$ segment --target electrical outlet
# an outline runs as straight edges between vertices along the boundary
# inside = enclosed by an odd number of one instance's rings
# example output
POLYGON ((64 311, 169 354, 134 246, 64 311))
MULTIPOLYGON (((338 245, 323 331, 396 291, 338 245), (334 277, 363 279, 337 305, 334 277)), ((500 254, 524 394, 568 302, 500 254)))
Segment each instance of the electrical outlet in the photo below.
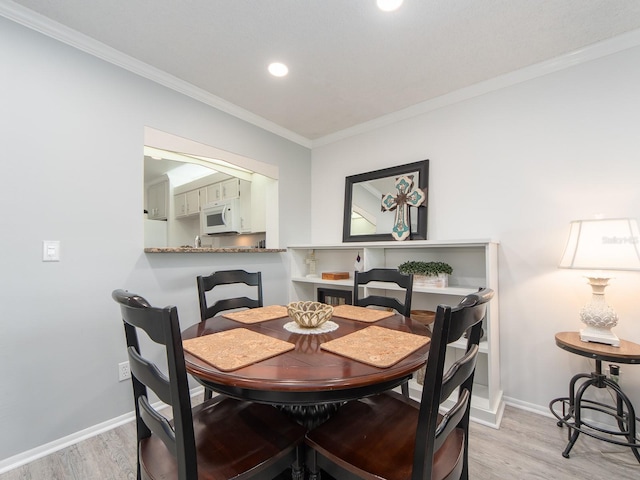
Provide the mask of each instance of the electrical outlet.
POLYGON ((129 361, 118 363, 118 367, 119 381, 124 381, 131 378, 131 374, 129 361))
POLYGON ((611 364, 610 366, 609 364, 609 378, 617 384, 620 382, 620 366, 611 364))

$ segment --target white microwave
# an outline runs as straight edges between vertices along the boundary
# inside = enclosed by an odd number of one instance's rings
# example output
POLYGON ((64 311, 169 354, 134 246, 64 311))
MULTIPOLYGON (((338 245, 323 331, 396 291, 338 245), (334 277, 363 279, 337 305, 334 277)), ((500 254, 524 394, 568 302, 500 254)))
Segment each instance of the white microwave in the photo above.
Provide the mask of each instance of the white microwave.
POLYGON ((232 200, 210 203, 203 206, 200 213, 201 233, 206 235, 230 233, 240 233, 241 221, 238 198, 232 200))

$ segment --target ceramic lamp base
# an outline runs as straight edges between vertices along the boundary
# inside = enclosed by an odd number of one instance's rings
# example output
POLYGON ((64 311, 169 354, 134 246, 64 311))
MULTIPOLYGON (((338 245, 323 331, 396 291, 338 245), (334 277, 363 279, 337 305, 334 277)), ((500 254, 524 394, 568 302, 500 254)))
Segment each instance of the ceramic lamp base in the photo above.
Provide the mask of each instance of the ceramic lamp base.
POLYGON ((620 345, 620 341, 618 337, 610 330, 605 328, 601 328, 590 326, 580 330, 580 337, 582 341, 599 343, 606 344, 617 347, 620 345))
POLYGON ((580 331, 580 337, 582 341, 595 342, 619 347, 620 343, 618 337, 610 330, 618 324, 618 317, 616 312, 605 302, 604 290, 608 284, 609 278, 603 275, 598 276, 587 276, 590 285, 592 289, 592 295, 590 303, 584 306, 580 312, 580 318, 586 327, 580 331))

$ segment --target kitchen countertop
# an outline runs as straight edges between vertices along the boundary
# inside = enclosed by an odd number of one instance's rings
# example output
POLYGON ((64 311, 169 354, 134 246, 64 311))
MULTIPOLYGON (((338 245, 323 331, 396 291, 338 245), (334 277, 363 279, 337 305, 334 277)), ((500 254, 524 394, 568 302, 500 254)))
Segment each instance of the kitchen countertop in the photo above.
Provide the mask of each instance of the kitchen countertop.
POLYGON ((196 248, 194 247, 148 247, 144 248, 144 253, 277 253, 286 252, 286 249, 253 248, 239 247, 217 247, 219 248, 203 247, 196 248))

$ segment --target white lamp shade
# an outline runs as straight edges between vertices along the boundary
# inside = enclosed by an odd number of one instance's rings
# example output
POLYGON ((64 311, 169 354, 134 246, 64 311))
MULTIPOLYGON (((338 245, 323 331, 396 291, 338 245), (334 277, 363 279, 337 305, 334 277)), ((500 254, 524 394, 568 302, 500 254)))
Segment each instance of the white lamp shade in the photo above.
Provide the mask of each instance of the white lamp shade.
POLYGON ((560 268, 595 270, 640 270, 640 233, 636 219, 620 218, 614 219, 580 220, 571 222, 569 238, 559 265, 560 268))

